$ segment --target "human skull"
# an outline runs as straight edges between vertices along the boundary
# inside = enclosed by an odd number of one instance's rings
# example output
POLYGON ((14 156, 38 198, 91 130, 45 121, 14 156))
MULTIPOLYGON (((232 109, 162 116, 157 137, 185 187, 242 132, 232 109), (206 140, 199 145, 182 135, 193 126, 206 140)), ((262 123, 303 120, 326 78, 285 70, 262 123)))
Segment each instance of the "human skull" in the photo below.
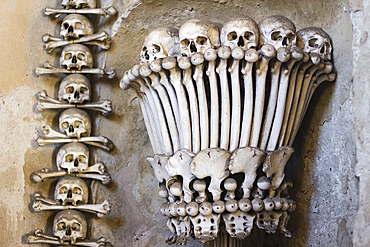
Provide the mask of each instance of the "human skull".
POLYGON ((299 47, 303 49, 305 52, 309 54, 314 53, 319 54, 322 59, 326 61, 330 61, 331 59, 332 48, 332 44, 330 36, 324 31, 320 28, 314 27, 310 27, 299 30, 297 33, 298 39, 297 43, 299 47))
POLYGON ((71 172, 80 172, 84 170, 88 169, 89 157, 89 151, 87 147, 83 144, 81 143, 70 143, 62 146, 59 150, 57 154, 57 166, 59 171, 65 170, 70 173, 71 172))
POLYGON ((53 227, 53 232, 54 236, 59 238, 62 244, 66 244, 68 241, 71 245, 75 244, 77 239, 85 239, 87 234, 87 224, 85 216, 81 212, 74 210, 63 210, 57 214, 54 218, 53 227))
POLYGON ((75 206, 79 203, 83 204, 87 204, 88 202, 89 193, 88 188, 86 184, 81 178, 75 176, 71 176, 67 175, 69 176, 65 176, 59 180, 56 186, 54 193, 54 199, 62 203, 62 205, 69 205, 71 204, 75 206))
POLYGON ((80 109, 75 108, 71 108, 66 110, 62 112, 59 118, 59 128, 61 132, 65 132, 68 137, 73 137, 78 138, 90 136, 92 127, 91 126, 91 120, 88 114, 84 111, 80 109))
POLYGON ((75 69, 80 70, 84 67, 92 68, 93 64, 93 59, 92 54, 89 48, 83 45, 79 44, 70 44, 63 48, 60 59, 60 64, 61 66, 65 66, 69 70, 75 69))
POLYGON ((209 48, 218 48, 220 45, 219 33, 219 29, 214 23, 202 21, 198 19, 193 19, 186 22, 181 26, 179 30, 180 46, 182 56, 190 57, 194 53, 199 52, 203 53, 209 48))
POLYGON ((221 45, 228 46, 232 49, 236 47, 240 47, 245 50, 252 48, 256 49, 258 45, 259 37, 259 30, 257 25, 255 21, 249 17, 243 16, 239 16, 241 17, 232 18, 227 21, 222 27, 220 37, 221 45))
POLYGON ((59 89, 58 98, 62 101, 66 101, 70 104, 81 104, 85 102, 89 102, 90 101, 91 93, 91 87, 90 82, 84 75, 80 74, 71 74, 64 78, 61 82, 59 89))
POLYGON ((67 9, 75 9, 88 8, 93 9, 91 8, 96 8, 96 0, 62 0, 62 6, 63 6, 67 9))
POLYGON ((161 27, 151 31, 145 39, 144 44, 140 53, 140 63, 142 64, 146 62, 151 62, 157 59, 163 58, 167 56, 176 56, 180 53, 179 40, 179 31, 175 28, 161 27))
POLYGON ((293 22, 287 18, 279 15, 274 15, 276 16, 271 16, 266 18, 260 22, 258 26, 260 30, 260 44, 269 44, 274 46, 276 50, 281 47, 285 47, 289 49, 296 45, 296 28, 293 22))
POLYGON ((70 14, 65 17, 62 22, 61 27, 60 35, 66 40, 81 38, 81 37, 91 35, 94 33, 94 30, 92 22, 86 17, 84 15, 78 14, 70 14))

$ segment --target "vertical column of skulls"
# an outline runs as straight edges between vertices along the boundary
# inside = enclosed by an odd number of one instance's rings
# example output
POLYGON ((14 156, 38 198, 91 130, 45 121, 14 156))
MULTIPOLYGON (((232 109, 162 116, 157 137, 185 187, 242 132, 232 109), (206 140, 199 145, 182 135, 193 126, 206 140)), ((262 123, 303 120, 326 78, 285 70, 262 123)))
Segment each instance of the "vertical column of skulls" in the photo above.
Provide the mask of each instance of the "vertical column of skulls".
POLYGON ((99 75, 111 80, 115 75, 115 71, 111 69, 106 70, 94 67, 93 55, 91 49, 97 46, 105 50, 109 49, 111 41, 106 31, 96 32, 93 24, 89 18, 98 15, 105 17, 116 14, 115 7, 98 8, 95 0, 62 0, 60 8, 45 8, 44 15, 52 15, 61 19, 60 34, 58 38, 48 34, 42 36, 46 53, 60 52, 60 64, 55 66, 45 61, 43 66, 36 69, 36 75, 63 74, 56 98, 49 96, 45 90, 36 95, 38 101, 37 107, 38 111, 51 110, 56 110, 60 112, 58 124, 60 129, 54 130, 49 125, 43 126, 43 135, 36 140, 39 146, 59 143, 56 158, 56 169, 46 168, 33 172, 30 178, 36 183, 42 182, 48 179, 58 179, 54 191, 54 198, 49 198, 38 192, 33 195, 31 203, 32 210, 36 212, 48 210, 52 210, 56 212, 53 223, 52 235, 48 235, 39 228, 26 236, 26 244, 41 244, 83 246, 110 246, 109 242, 103 237, 97 240, 86 240, 88 233, 88 219, 93 213, 98 217, 104 217, 110 213, 110 204, 107 200, 97 203, 91 197, 88 184, 98 181, 104 184, 109 183, 111 178, 102 162, 92 163, 88 146, 101 148, 108 152, 113 149, 113 142, 104 136, 92 136, 92 122, 88 111, 99 111, 105 116, 112 111, 111 100, 92 102, 92 93, 91 81, 99 75))

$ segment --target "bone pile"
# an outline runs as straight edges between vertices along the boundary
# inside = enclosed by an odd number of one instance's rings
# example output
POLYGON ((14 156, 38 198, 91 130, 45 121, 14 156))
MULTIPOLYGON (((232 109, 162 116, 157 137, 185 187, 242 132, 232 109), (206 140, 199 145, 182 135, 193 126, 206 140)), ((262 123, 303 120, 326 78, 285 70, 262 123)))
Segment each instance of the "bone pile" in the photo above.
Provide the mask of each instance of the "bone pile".
POLYGON ((87 240, 89 229, 86 217, 92 214, 99 218, 107 216, 110 212, 111 205, 108 200, 98 200, 96 193, 98 183, 106 185, 111 181, 111 177, 102 161, 93 163, 89 148, 85 145, 97 147, 107 151, 113 151, 113 142, 104 136, 92 136, 92 121, 89 114, 86 110, 101 112, 104 116, 112 112, 112 102, 108 100, 92 102, 92 89, 91 84, 92 74, 102 75, 112 79, 116 72, 112 69, 105 70, 98 68, 93 68, 93 54, 90 49, 96 48, 106 50, 110 48, 111 40, 105 31, 95 33, 93 24, 89 18, 83 15, 97 14, 107 17, 116 13, 115 7, 101 8, 96 8, 96 0, 64 0, 60 2, 64 9, 45 8, 45 15, 63 16, 60 27, 60 38, 45 34, 42 38, 46 52, 50 53, 60 49, 60 69, 45 62, 44 66, 36 69, 36 75, 51 74, 68 74, 60 81, 57 98, 50 97, 45 90, 36 95, 38 102, 37 107, 38 111, 51 110, 59 110, 58 130, 52 129, 49 125, 43 126, 43 135, 37 138, 37 143, 41 146, 52 144, 61 144, 56 155, 56 169, 43 168, 31 174, 31 180, 36 183, 44 182, 49 179, 58 179, 55 186, 53 198, 38 192, 33 194, 30 205, 33 212, 50 211, 55 211, 52 235, 47 235, 40 228, 25 236, 26 244, 44 244, 62 246, 86 246, 94 247, 113 246, 103 237, 96 240, 87 240))
POLYGON ((137 93, 149 136, 155 155, 148 159, 160 184, 160 196, 168 201, 162 205, 161 212, 169 218, 167 224, 173 235, 166 242, 179 245, 184 244, 190 235, 204 243, 215 239, 221 228, 225 228, 231 238, 236 238, 235 246, 249 234, 254 225, 268 233, 280 231, 289 238, 291 234, 285 227, 296 204, 289 196, 288 189, 292 187, 292 182, 285 179, 284 168, 293 151, 292 145, 313 94, 318 86, 325 81, 334 81, 336 77, 331 60, 332 46, 330 37, 321 28, 309 27, 297 31, 293 22, 282 16, 272 16, 264 19, 258 24, 250 17, 240 16, 228 20, 222 25, 197 19, 189 20, 178 29, 161 27, 151 32, 146 38, 140 54, 140 63, 126 71, 120 83, 122 89, 132 88, 137 93))

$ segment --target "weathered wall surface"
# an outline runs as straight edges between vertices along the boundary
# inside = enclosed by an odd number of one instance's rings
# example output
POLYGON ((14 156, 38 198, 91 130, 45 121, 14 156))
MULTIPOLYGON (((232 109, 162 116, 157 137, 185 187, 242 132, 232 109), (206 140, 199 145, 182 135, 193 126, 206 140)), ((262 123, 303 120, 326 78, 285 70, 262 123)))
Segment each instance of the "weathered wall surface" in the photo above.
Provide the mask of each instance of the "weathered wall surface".
MULTIPOLYGON (((334 61, 338 76, 336 82, 322 85, 314 96, 294 146, 296 151, 287 168, 287 174, 295 183, 292 195, 297 201, 297 209, 293 214, 288 226, 294 237, 286 240, 281 234, 269 235, 257 229, 253 230, 248 246, 326 246, 369 246, 369 198, 366 193, 370 179, 370 173, 367 162, 370 142, 368 121, 369 111, 369 73, 367 69, 369 48, 368 32, 369 24, 365 12, 370 8, 360 1, 331 0, 327 1, 275 0, 246 1, 236 0, 202 1, 136 0, 101 1, 103 7, 114 5, 120 14, 115 18, 94 20, 100 30, 110 30, 114 42, 110 51, 96 53, 95 66, 117 69, 118 79, 108 80, 91 77, 94 88, 93 99, 112 99, 114 113, 107 118, 97 114, 91 114, 95 124, 94 134, 109 137, 115 143, 115 150, 109 154, 99 150, 92 152, 93 160, 105 162, 113 181, 108 187, 100 184, 91 186, 98 202, 108 199, 113 203, 112 212, 107 218, 99 219, 92 216, 89 221, 91 228, 90 239, 97 239, 104 236, 115 246, 165 246, 164 240, 170 234, 165 225, 165 218, 160 215, 158 210, 162 202, 158 195, 157 183, 145 157, 152 154, 139 106, 133 92, 119 89, 119 80, 125 71, 138 62, 140 48, 146 35, 156 27, 165 26, 180 27, 187 19, 202 18, 221 23, 236 14, 246 14, 258 22, 269 15, 280 14, 290 18, 298 29, 310 26, 322 27, 331 36, 334 44, 334 61), (354 223, 358 203, 357 219, 354 223), (351 32, 353 22, 355 33, 351 32)), ((41 37, 44 33, 57 34, 59 19, 53 20, 42 16, 41 11, 45 6, 59 6, 56 0, 39 0, 31 1, 1 0, 0 5, 0 90, 1 181, 0 208, 0 246, 24 246, 21 242, 23 235, 39 228, 49 233, 54 212, 31 213, 29 209, 30 195, 39 190, 52 197, 55 181, 51 180, 38 184, 31 183, 29 177, 32 172, 45 167, 55 169, 55 153, 57 146, 36 147, 35 140, 42 126, 46 124, 56 127, 58 112, 37 112, 33 95, 45 89, 53 96, 61 78, 54 76, 35 77, 32 71, 46 60, 57 64, 58 54, 47 55, 42 47, 41 37)), ((189 241, 187 246, 201 246, 196 241, 189 241)))

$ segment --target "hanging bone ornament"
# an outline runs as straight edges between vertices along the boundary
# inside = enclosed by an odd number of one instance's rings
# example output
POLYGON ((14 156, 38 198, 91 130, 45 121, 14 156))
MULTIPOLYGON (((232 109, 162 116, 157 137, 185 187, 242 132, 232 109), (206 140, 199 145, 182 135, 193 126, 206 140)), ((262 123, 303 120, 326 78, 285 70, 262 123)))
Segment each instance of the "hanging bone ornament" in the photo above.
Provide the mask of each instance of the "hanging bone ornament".
POLYGON ((240 47, 245 51, 252 48, 257 49, 259 42, 259 30, 257 25, 254 20, 248 17, 244 16, 240 16, 238 17, 232 18, 224 23, 220 33, 220 41, 222 46, 229 46, 232 50, 236 47, 240 47))
POLYGON ((253 227, 254 220, 256 216, 251 214, 249 214, 240 210, 235 211, 237 212, 231 213, 224 213, 222 216, 225 223, 226 229, 230 236, 235 237, 239 239, 243 239, 249 235, 253 227))
POLYGON ((70 143, 83 142, 87 144, 99 147, 107 151, 111 151, 113 149, 113 145, 112 141, 105 137, 100 136, 96 137, 91 136, 91 120, 88 114, 85 111, 75 108, 65 110, 60 116, 59 119, 59 128, 61 132, 57 132, 47 125, 43 127, 43 132, 44 136, 41 136, 36 140, 40 147, 48 144, 63 143, 70 143))
POLYGON ((212 207, 211 209, 206 211, 206 215, 202 215, 200 212, 197 216, 190 216, 190 219, 194 227, 193 231, 194 233, 194 237, 203 243, 210 241, 216 238, 219 230, 219 225, 221 217, 220 214, 213 214, 212 211, 212 207))
POLYGON ((282 214, 282 212, 270 211, 269 211, 264 210, 258 213, 257 214, 257 218, 256 223, 258 227, 259 228, 264 230, 268 233, 275 233, 278 228, 279 224, 279 221, 282 214))
POLYGON ((35 71, 37 75, 61 73, 71 74, 75 73, 82 74, 80 73, 90 74, 94 74, 106 76, 111 79, 115 76, 115 70, 111 69, 104 70, 99 68, 93 68, 93 59, 92 54, 89 48, 81 44, 69 44, 63 48, 60 58, 60 68, 55 67, 47 62, 44 63, 43 67, 38 67, 35 71))
POLYGON ((289 49, 296 45, 296 29, 294 24, 288 18, 278 15, 268 17, 261 21, 258 25, 260 32, 260 44, 270 44, 274 46, 276 50, 281 47, 285 47, 289 49))
POLYGON ((156 29, 149 33, 145 40, 142 48, 140 54, 140 63, 149 62, 149 63, 157 59, 164 58, 168 56, 178 56, 180 52, 179 40, 178 29, 174 28, 165 28, 161 27, 156 29))
POLYGON ((183 217, 180 216, 176 217, 172 217, 168 219, 167 223, 167 227, 171 230, 172 234, 166 241, 166 243, 171 244, 181 245, 185 244, 185 243, 190 235, 190 229, 191 229, 189 217, 183 217))
POLYGON ((303 50, 309 54, 314 53, 319 54, 321 58, 325 61, 331 61, 332 49, 332 44, 330 36, 324 31, 320 28, 314 27, 307 27, 309 28, 304 28, 300 30, 297 32, 297 36, 298 40, 297 39, 298 46, 303 48, 303 50))
POLYGON ((204 53, 206 49, 211 48, 218 48, 220 45, 219 32, 219 28, 213 23, 204 21, 197 19, 193 19, 186 22, 180 27, 179 32, 181 55, 189 57, 193 54, 197 52, 204 53))

